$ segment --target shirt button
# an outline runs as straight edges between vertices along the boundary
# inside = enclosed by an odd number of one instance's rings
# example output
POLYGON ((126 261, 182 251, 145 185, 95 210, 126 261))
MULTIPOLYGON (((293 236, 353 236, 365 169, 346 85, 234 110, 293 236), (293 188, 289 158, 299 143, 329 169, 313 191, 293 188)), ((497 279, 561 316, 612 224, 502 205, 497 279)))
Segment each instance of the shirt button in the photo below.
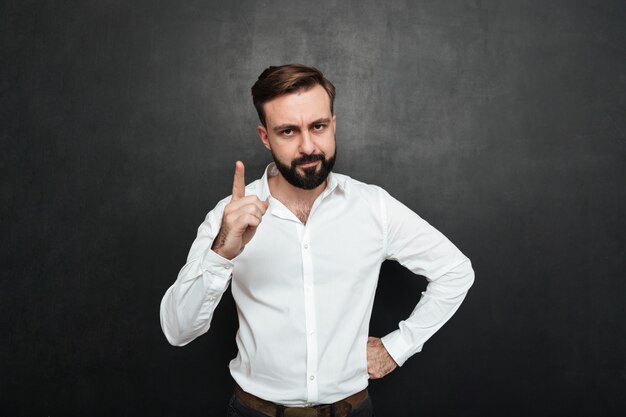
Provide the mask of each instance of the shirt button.
POLYGON ((312 375, 308 378, 312 381, 315 379, 315 376, 312 375))
POLYGON ((231 268, 231 266, 229 265, 224 265, 224 269, 228 269, 227 270, 231 268))
POLYGON ((308 243, 305 243, 304 245, 304 249, 308 249, 309 246, 308 243))

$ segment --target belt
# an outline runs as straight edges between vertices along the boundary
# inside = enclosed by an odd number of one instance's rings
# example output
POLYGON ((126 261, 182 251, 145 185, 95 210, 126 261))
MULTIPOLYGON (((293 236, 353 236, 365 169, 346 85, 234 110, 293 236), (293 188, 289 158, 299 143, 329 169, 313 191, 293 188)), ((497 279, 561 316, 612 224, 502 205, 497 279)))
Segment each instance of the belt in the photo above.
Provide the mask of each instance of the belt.
POLYGON ((271 417, 347 417, 351 410, 357 406, 368 397, 368 393, 367 388, 363 390, 335 403, 306 407, 287 407, 264 400, 244 391, 237 383, 235 386, 235 395, 242 403, 248 407, 271 417))

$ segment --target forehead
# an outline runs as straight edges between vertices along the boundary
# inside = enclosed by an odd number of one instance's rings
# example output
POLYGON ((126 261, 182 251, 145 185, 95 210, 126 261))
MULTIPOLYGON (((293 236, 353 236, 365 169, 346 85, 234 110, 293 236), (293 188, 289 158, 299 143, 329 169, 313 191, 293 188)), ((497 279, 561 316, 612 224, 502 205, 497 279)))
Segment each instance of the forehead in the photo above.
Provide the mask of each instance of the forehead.
POLYGON ((321 85, 318 84, 306 90, 300 90, 296 92, 279 96, 263 104, 266 120, 269 125, 277 125, 286 123, 298 125, 319 119, 331 117, 330 102, 330 98, 327 92, 321 85))

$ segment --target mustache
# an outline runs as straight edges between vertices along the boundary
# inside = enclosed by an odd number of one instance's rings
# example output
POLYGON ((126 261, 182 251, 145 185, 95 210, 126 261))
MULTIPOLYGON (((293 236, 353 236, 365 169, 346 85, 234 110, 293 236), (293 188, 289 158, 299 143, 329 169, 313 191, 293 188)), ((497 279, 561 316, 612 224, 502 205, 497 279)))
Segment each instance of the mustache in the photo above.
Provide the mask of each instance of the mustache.
POLYGON ((291 164, 294 169, 296 165, 308 163, 318 161, 324 161, 325 159, 325 155, 323 154, 311 154, 309 155, 304 155, 301 157, 294 160, 293 159, 291 164))

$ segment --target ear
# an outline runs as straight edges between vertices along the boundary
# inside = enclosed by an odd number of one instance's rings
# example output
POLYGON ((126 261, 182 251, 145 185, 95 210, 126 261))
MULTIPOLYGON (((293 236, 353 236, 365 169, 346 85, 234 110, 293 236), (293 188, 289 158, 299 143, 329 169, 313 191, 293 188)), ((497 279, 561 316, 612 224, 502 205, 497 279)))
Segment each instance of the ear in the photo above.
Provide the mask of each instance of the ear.
POLYGON ((332 121, 333 127, 333 132, 336 132, 336 115, 333 115, 332 121))
POLYGON ((257 132, 263 144, 269 151, 270 147, 269 140, 267 132, 267 129, 263 126, 258 124, 257 128, 257 132))

